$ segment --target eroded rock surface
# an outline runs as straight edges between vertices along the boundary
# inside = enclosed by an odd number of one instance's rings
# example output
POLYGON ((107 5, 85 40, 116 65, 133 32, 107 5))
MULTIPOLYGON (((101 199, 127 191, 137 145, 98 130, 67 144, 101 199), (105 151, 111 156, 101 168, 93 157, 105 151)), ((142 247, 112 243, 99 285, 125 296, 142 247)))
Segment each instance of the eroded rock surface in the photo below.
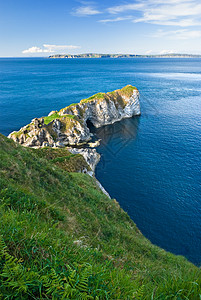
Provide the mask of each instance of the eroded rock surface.
POLYGON ((98 163, 100 159, 100 155, 101 154, 97 153, 96 149, 82 148, 68 148, 69 151, 74 154, 81 154, 83 156, 90 167, 92 171, 91 176, 95 170, 95 168, 98 163))
POLYGON ((110 93, 99 93, 87 99, 80 100, 80 103, 70 105, 58 111, 51 111, 47 117, 34 118, 31 123, 22 128, 18 131, 13 132, 8 136, 15 141, 27 147, 40 147, 49 146, 53 147, 76 146, 90 141, 92 135, 87 125, 87 121, 89 121, 96 127, 100 127, 104 125, 111 124, 122 119, 131 117, 135 115, 140 115, 139 92, 135 87, 128 85, 128 86, 110 93))

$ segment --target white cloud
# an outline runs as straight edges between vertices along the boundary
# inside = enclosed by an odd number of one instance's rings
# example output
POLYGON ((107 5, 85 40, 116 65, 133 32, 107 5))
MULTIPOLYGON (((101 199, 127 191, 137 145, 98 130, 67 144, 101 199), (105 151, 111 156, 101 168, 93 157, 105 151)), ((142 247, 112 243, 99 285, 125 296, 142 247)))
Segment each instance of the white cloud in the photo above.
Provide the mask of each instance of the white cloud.
POLYGON ((80 48, 79 46, 67 45, 54 45, 44 44, 42 49, 36 46, 34 46, 22 51, 23 54, 27 54, 40 53, 53 53, 57 51, 67 50, 71 49, 76 49, 80 48))
POLYGON ((184 19, 186 18, 179 20, 178 19, 172 20, 164 19, 164 17, 159 15, 155 16, 153 16, 145 18, 141 18, 132 20, 133 23, 137 23, 142 22, 156 24, 156 25, 173 26, 185 27, 194 26, 199 26, 201 25, 201 21, 197 21, 193 19, 184 19))
POLYGON ((140 22, 156 24, 160 25, 177 26, 184 27, 193 26, 197 26, 201 25, 201 3, 197 0, 168 0, 170 1, 164 0, 165 1, 159 0, 145 0, 139 2, 111 7, 107 10, 110 14, 114 14, 131 12, 137 13, 137 17, 133 20, 134 23, 138 23, 140 22))
POLYGON ((149 55, 153 53, 153 50, 148 50, 144 53, 147 55, 149 55))
POLYGON ((45 44, 42 46, 46 49, 53 51, 61 50, 72 49, 76 49, 80 48, 79 46, 69 45, 55 45, 45 44))
POLYGON ((88 5, 90 6, 83 6, 79 7, 74 10, 73 15, 80 16, 89 16, 96 15, 101 13, 100 11, 96 9, 92 6, 88 5))
POLYGON ((22 51, 23 54, 36 53, 37 53, 50 52, 45 49, 42 49, 38 47, 34 46, 32 47, 31 47, 27 49, 22 51))
POLYGON ((156 34, 153 35, 153 37, 160 38, 165 37, 171 39, 177 39, 175 40, 182 39, 180 40, 199 38, 201 37, 201 31, 197 30, 193 30, 182 29, 178 30, 170 31, 158 30, 156 34))
POLYGON ((172 50, 163 50, 158 53, 162 55, 165 54, 172 54, 176 52, 172 50))
POLYGON ((108 8, 107 11, 112 14, 115 14, 127 11, 140 10, 142 10, 144 8, 144 4, 143 3, 139 3, 137 4, 128 4, 116 6, 108 8))
POLYGON ((111 19, 106 19, 100 20, 98 21, 102 23, 117 22, 127 20, 129 20, 133 18, 131 16, 127 16, 125 17, 119 17, 111 19))

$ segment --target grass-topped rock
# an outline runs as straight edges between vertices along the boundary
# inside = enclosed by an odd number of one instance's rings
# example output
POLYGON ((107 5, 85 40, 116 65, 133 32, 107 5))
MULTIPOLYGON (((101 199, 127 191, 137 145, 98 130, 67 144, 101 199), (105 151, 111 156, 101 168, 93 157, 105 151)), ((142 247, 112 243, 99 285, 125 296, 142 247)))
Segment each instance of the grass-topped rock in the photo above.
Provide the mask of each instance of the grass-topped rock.
POLYGON ((47 117, 36 118, 29 124, 21 129, 17 132, 12 132, 8 137, 25 146, 32 147, 53 146, 57 147, 77 145, 88 142, 91 138, 91 134, 89 129, 87 126, 87 120, 90 120, 95 127, 100 127, 104 125, 111 124, 124 118, 128 118, 140 114, 139 95, 138 89, 130 85, 124 87, 124 88, 107 93, 98 93, 86 99, 81 100, 80 103, 74 103, 58 111, 52 111, 47 117))

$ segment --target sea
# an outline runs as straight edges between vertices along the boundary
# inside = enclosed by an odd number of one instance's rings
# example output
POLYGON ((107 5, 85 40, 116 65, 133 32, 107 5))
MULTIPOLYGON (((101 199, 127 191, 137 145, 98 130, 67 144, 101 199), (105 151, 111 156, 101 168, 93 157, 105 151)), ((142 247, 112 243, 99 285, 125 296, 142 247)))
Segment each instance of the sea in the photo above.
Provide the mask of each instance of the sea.
POLYGON ((116 199, 136 224, 142 233, 153 243, 172 253, 184 256, 196 265, 201 265, 201 59, 195 58, 154 58, 98 59, 59 59, 37 58, 0 58, 0 132, 5 135, 29 123, 33 118, 47 115, 52 110, 58 110, 72 103, 77 102, 98 92, 106 92, 121 88, 129 84, 137 87, 140 92, 141 116, 128 119, 97 129, 91 128, 97 138, 101 140, 101 145, 96 149, 101 155, 101 159, 96 169, 96 176, 112 197, 116 199))

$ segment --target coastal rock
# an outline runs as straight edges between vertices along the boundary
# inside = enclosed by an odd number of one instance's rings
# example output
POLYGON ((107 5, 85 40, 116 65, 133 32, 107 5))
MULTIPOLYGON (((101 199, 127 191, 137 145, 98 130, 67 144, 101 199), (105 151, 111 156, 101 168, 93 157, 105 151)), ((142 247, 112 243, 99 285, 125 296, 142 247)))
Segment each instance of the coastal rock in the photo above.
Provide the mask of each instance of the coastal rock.
POLYGON ((78 145, 91 139, 91 134, 89 128, 86 126, 84 126, 82 121, 76 119, 72 119, 67 116, 62 117, 54 120, 47 124, 45 124, 44 119, 46 118, 33 119, 31 123, 26 126, 22 128, 17 132, 12 132, 8 137, 13 139, 14 141, 19 143, 27 147, 33 147, 37 148, 46 146, 55 147, 61 147, 78 145))
POLYGON ((82 148, 68 148, 69 152, 71 152, 73 154, 81 154, 83 156, 90 167, 92 171, 91 173, 88 174, 92 176, 95 170, 96 165, 97 165, 100 160, 100 155, 101 154, 97 153, 96 149, 82 148))
MULTIPOLYGON (((94 176, 94 174, 96 166, 100 160, 100 156, 101 157, 99 153, 97 153, 96 149, 82 148, 68 148, 69 152, 70 152, 73 154, 81 154, 84 158, 91 169, 91 171, 89 171, 86 169, 82 170, 82 173, 86 173, 91 176, 94 176)), ((98 188, 109 198, 111 199, 110 195, 109 194, 97 179, 95 178, 96 183, 98 188)))
POLYGON ((17 132, 12 132, 8 137, 21 144, 28 147, 44 147, 48 146, 52 147, 73 146, 81 145, 90 141, 92 134, 88 126, 89 121, 94 126, 98 128, 99 127, 119 121, 125 118, 129 118, 135 115, 140 115, 139 92, 135 87, 128 85, 128 86, 110 93, 99 93, 87 99, 80 100, 80 103, 70 105, 58 111, 51 111, 47 117, 37 118, 33 119, 31 123, 22 128, 17 132))
POLYGON ((98 140, 94 142, 89 142, 88 144, 90 148, 94 148, 100 146, 101 140, 100 138, 99 140, 98 140))
MULTIPOLYGON (((129 118, 135 115, 140 115, 139 92, 135 87, 129 85, 121 89, 107 93, 99 93, 87 99, 81 100, 80 103, 72 104, 58 111, 51 111, 48 116, 33 119, 31 123, 23 127, 18 131, 12 132, 8 137, 21 144, 24 146, 36 148, 45 147, 69 147, 68 150, 74 154, 81 154, 85 159, 91 170, 87 168, 81 171, 87 173, 91 176, 94 176, 95 168, 100 159, 100 154, 97 153, 96 149, 89 148, 85 145, 85 148, 80 148, 80 145, 86 144, 90 147, 96 147, 100 144, 100 140, 93 143, 88 143, 90 141, 93 135, 90 131, 90 126, 100 127, 105 125, 112 124, 125 118, 129 118)), ((97 180, 97 186, 109 197, 109 195, 97 180)))
POLYGON ((109 194, 97 179, 96 178, 96 183, 97 185, 106 196, 111 199, 110 195, 109 194))
POLYGON ((131 86, 127 86, 123 88, 123 89, 108 93, 99 93, 87 99, 83 99, 80 103, 66 107, 58 113, 62 115, 69 114, 75 115, 83 119, 85 124, 89 121, 97 128, 105 125, 112 124, 125 118, 129 118, 135 115, 140 115, 139 92, 137 89, 131 86))

